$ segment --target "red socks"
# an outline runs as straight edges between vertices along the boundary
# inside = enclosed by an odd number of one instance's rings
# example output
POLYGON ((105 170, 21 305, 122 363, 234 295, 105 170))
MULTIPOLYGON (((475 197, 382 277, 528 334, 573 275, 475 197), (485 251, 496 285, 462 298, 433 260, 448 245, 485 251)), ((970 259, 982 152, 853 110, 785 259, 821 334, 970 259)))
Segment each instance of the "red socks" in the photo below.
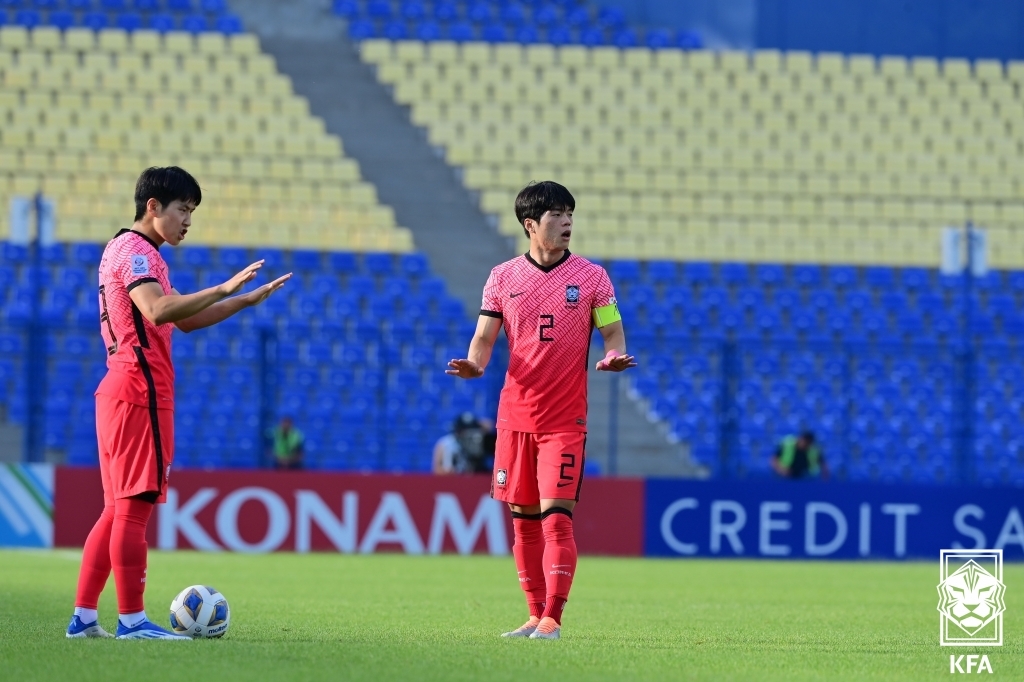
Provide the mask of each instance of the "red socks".
POLYGON ((542 617, 551 617, 560 625, 562 612, 570 591, 577 564, 577 550, 574 538, 571 511, 558 507, 554 507, 541 514, 544 540, 543 564, 546 586, 546 604, 542 617))
POLYGON ((110 562, 114 573, 117 592, 119 614, 125 614, 144 612, 144 595, 147 565, 146 528, 155 503, 135 498, 124 498, 115 501, 115 515, 110 541, 110 562))
POLYGON ((512 549, 518 572, 520 585, 524 592, 531 616, 542 617, 545 606, 546 582, 543 563, 545 548, 541 519, 541 515, 528 515, 512 512, 515 542, 512 549))
POLYGON ((84 547, 75 603, 76 607, 97 610, 98 601, 111 571, 110 550, 110 540, 114 517, 114 505, 106 506, 90 533, 84 547))
POLYGON ((135 498, 117 499, 113 505, 106 506, 87 539, 83 554, 75 605, 87 609, 97 609, 99 599, 112 568, 115 576, 119 613, 135 613, 144 611, 143 600, 145 585, 147 562, 146 528, 155 503, 135 498))

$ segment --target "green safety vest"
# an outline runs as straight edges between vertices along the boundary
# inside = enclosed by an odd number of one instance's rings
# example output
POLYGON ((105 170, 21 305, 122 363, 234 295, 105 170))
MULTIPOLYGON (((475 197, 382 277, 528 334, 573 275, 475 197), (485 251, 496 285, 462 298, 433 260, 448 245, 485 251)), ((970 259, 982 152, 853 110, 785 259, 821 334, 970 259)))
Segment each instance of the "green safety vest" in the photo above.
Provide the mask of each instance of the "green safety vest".
MULTIPOLYGON (((788 436, 783 439, 780 460, 780 464, 789 470, 794 461, 796 452, 796 445, 798 438, 794 436, 788 436)), ((818 447, 812 444, 807 450, 808 466, 808 474, 817 476, 820 472, 820 452, 818 447)))
POLYGON ((290 457, 295 449, 303 443, 304 439, 302 432, 293 427, 287 434, 280 428, 276 428, 274 432, 274 448, 275 456, 280 459, 284 459, 290 457))

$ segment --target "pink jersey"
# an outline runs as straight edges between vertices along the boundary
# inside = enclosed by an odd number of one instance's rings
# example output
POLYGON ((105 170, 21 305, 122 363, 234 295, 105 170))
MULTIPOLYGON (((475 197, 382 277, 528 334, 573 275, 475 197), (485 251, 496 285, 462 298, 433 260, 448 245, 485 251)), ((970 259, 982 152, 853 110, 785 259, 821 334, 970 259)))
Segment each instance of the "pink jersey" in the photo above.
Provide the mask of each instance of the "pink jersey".
POLYGON ((510 349, 509 367, 499 404, 497 428, 530 433, 587 432, 587 377, 590 340, 594 328, 592 310, 614 303, 614 290, 604 268, 567 251, 560 261, 549 267, 541 266, 528 253, 494 267, 485 286, 481 315, 502 318, 510 349))
POLYGON ((155 243, 141 233, 126 229, 121 231, 106 245, 99 268, 99 300, 101 332, 107 351, 107 373, 95 392, 152 409, 174 409, 174 372, 171 353, 172 324, 155 325, 145 318, 129 296, 130 290, 144 283, 158 283, 166 296, 171 293, 168 268, 155 243))

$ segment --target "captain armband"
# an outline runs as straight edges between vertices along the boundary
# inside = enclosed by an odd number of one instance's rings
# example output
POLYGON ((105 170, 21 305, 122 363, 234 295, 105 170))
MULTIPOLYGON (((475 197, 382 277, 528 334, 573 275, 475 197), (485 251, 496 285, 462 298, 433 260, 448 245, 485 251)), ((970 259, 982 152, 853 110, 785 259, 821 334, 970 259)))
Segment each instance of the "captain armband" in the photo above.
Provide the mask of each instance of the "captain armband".
POLYGON ((601 328, 615 322, 621 321, 621 315, 618 308, 616 299, 613 298, 609 300, 609 304, 592 310, 594 323, 597 328, 601 328))

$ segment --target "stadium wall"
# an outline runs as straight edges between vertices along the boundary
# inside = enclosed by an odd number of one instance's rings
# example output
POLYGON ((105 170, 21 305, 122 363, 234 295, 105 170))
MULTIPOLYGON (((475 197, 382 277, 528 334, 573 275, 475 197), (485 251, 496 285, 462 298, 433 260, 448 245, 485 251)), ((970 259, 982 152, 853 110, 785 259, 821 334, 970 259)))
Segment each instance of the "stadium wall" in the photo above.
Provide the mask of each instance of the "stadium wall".
MULTIPOLYGON (((932 559, 944 548, 1002 548, 1007 561, 1024 561, 1024 500, 1019 489, 774 481, 707 481, 595 478, 587 481, 576 519, 577 541, 582 554, 618 556, 896 560, 932 559)), ((509 554, 513 534, 506 509, 489 498, 487 477, 437 477, 426 475, 368 475, 184 470, 173 474, 166 504, 160 507, 147 539, 153 548, 251 552, 286 551, 395 552, 422 554, 447 552, 509 554)), ((0 546, 81 547, 101 509, 102 497, 98 469, 39 465, 0 466, 0 546)))

